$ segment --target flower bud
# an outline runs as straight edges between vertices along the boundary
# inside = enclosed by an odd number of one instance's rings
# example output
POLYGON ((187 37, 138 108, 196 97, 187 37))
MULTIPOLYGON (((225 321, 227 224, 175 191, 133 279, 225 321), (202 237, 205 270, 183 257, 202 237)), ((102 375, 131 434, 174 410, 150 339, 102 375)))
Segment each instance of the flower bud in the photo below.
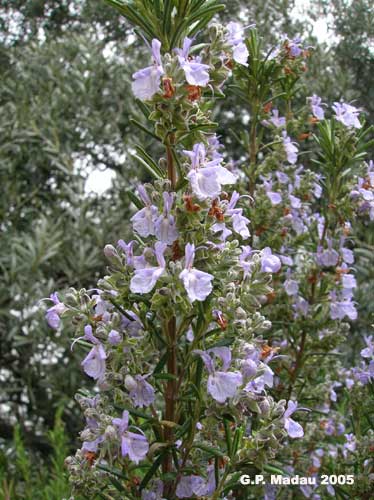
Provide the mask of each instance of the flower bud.
POLYGON ((118 254, 114 246, 109 244, 104 246, 104 255, 109 259, 118 257, 118 254))
POLYGON ((238 307, 235 312, 237 319, 245 319, 247 318, 247 314, 245 310, 241 307, 238 307))
POLYGON ((106 439, 111 440, 115 440, 117 437, 117 432, 114 426, 110 425, 108 425, 105 430, 104 434, 106 439))
POLYGON ((120 333, 116 330, 113 329, 109 332, 108 337, 108 342, 113 345, 117 345, 121 343, 122 339, 122 337, 120 333))
POLYGON ((130 390, 134 390, 137 388, 137 384, 135 380, 130 374, 126 375, 124 384, 127 390, 132 391, 130 390))

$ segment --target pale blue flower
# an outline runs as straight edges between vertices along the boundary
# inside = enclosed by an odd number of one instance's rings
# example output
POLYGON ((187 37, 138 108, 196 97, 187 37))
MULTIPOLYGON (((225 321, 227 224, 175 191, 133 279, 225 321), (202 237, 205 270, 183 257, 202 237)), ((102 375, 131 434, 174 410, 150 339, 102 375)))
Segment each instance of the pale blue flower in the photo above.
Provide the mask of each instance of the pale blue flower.
POLYGON ((242 384, 243 378, 241 372, 231 372, 227 371, 231 363, 231 350, 227 347, 218 347, 207 350, 209 351, 195 350, 194 353, 200 355, 209 373, 207 388, 208 392, 214 399, 220 403, 224 403, 227 399, 232 397, 236 394, 238 387, 242 384), (210 355, 211 353, 222 361, 222 370, 217 371, 215 368, 215 363, 210 355))
POLYGON ((136 374, 134 378, 130 375, 126 375, 125 380, 125 386, 128 391, 131 398, 133 400, 134 406, 142 408, 142 407, 146 407, 153 403, 155 398, 155 392, 153 387, 146 380, 147 376, 137 375, 136 374))
POLYGON ((145 207, 137 212, 132 216, 130 220, 133 224, 133 228, 140 236, 145 237, 155 234, 155 222, 157 218, 158 214, 158 209, 152 204, 150 199, 143 185, 138 185, 138 192, 139 196, 145 205, 145 207))
POLYGON ((335 102, 332 108, 335 113, 335 118, 346 126, 350 128, 351 127, 359 129, 362 125, 359 120, 360 109, 353 106, 349 104, 342 102, 335 102))
MULTIPOLYGON (((129 412, 125 410, 122 415, 122 418, 116 418, 112 419, 112 423, 117 427, 120 435, 121 441, 121 452, 123 457, 128 455, 131 461, 138 463, 144 459, 149 449, 149 445, 147 439, 143 434, 133 433, 128 430, 129 424, 129 412)), ((140 433, 142 431, 139 429, 140 433)))
POLYGON ((160 242, 156 242, 154 251, 158 265, 159 266, 140 268, 142 269, 136 269, 135 273, 131 280, 130 284, 130 288, 131 292, 143 294, 144 293, 149 293, 154 287, 156 283, 161 276, 165 272, 166 263, 164 257, 164 253, 167 247, 165 243, 160 242))
POLYGON ((132 83, 132 89, 135 96, 142 101, 149 100, 160 90, 160 78, 165 73, 162 65, 160 49, 161 49, 161 42, 156 39, 152 39, 152 54, 154 60, 152 66, 147 67, 138 71, 132 75, 134 80, 132 83))
POLYGON ((290 164, 294 164, 297 162, 298 154, 298 148, 296 144, 297 143, 292 142, 291 138, 288 136, 286 131, 283 131, 283 143, 287 158, 287 160, 290 164))
POLYGON ((185 248, 185 269, 181 272, 179 276, 183 283, 190 301, 192 304, 195 300, 200 301, 204 301, 211 292, 213 288, 212 283, 211 283, 214 277, 210 274, 196 269, 192 267, 193 265, 195 254, 195 245, 188 243, 185 248))
POLYGON ((301 425, 289 417, 298 409, 297 401, 288 400, 287 408, 284 414, 284 427, 288 434, 292 438, 300 438, 304 436, 304 431, 301 425))
POLYGON ((276 273, 280 270, 281 266, 281 262, 280 260, 276 255, 272 254, 270 247, 267 247, 262 250, 260 254, 261 256, 261 272, 272 273, 276 273))
POLYGON ((247 48, 244 42, 243 31, 244 31, 242 27, 239 23, 235 22, 229 22, 226 28, 227 31, 226 38, 227 43, 232 47, 233 51, 233 57, 234 61, 245 66, 248 66, 248 61, 249 53, 247 48))
POLYGON ((178 232, 176 226, 175 219, 173 215, 171 215, 171 210, 174 202, 175 194, 173 193, 164 192, 163 195, 164 205, 164 209, 163 213, 154 221, 155 235, 159 241, 163 242, 170 245, 178 238, 178 232))
POLYGON ((186 79, 188 84, 198 86, 204 87, 208 84, 209 80, 209 66, 201 63, 201 59, 199 56, 193 57, 189 56, 189 53, 193 40, 185 36, 182 49, 174 49, 177 54, 179 63, 185 74, 186 79))

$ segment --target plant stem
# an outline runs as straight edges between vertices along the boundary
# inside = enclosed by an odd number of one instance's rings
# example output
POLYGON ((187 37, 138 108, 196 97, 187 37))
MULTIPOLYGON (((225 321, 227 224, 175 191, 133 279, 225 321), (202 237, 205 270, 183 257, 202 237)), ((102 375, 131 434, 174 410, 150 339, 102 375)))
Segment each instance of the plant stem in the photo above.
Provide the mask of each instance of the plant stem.
MULTIPOLYGON (((167 381, 165 393, 165 420, 175 423, 175 407, 176 385, 176 380, 178 372, 177 365, 177 349, 176 342, 177 338, 176 317, 172 316, 166 323, 165 328, 165 335, 168 347, 167 372, 173 377, 167 381)), ((168 180, 171 182, 171 189, 175 189, 176 181, 176 173, 173 159, 172 146, 174 140, 174 136, 170 134, 169 139, 166 145, 167 169, 168 180)), ((171 451, 164 456, 162 467, 163 473, 169 473, 173 470, 172 456, 171 451)), ((164 435, 164 440, 171 444, 173 440, 173 428, 166 425, 164 435)), ((165 484, 165 489, 164 493, 167 498, 171 498, 173 491, 173 481, 167 481, 165 484)))
POLYGON ((304 351, 305 347, 306 339, 306 330, 302 331, 300 346, 298 351, 296 357, 295 367, 292 373, 291 378, 288 396, 288 399, 290 399, 292 392, 293 387, 296 381, 297 376, 300 369, 302 365, 304 351))
POLYGON ((256 102, 253 107, 253 113, 249 135, 249 153, 250 165, 249 188, 249 193, 252 197, 254 191, 256 179, 256 170, 257 148, 257 121, 258 107, 258 103, 256 102))

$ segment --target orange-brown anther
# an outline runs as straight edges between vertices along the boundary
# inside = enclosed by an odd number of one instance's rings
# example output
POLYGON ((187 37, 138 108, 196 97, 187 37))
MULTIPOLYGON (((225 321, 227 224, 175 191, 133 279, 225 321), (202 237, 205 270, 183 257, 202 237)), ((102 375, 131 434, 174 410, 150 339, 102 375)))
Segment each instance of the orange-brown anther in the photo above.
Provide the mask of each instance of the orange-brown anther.
POLYGON ((336 205, 331 203, 329 205, 328 203, 328 208, 331 209, 336 209, 336 205))
POLYGON ((269 102, 263 106, 263 110, 265 113, 269 113, 272 108, 273 104, 271 100, 270 102, 269 102))
POLYGON ((341 268, 342 267, 337 267, 335 271, 338 278, 340 278, 342 274, 347 274, 351 271, 349 269, 341 268))
POLYGON ((216 320, 217 324, 220 326, 221 330, 226 330, 227 326, 228 326, 228 322, 226 318, 221 314, 219 314, 217 319, 216 320))
POLYGON ((263 359, 267 358, 271 353, 279 351, 279 349, 278 347, 274 348, 266 344, 265 344, 260 348, 262 349, 260 357, 263 359))
POLYGON ((256 236, 259 236, 267 230, 269 228, 266 226, 259 226, 256 230, 255 232, 256 236))
POLYGON ((287 227, 283 227, 281 230, 281 234, 279 235, 283 238, 287 236, 286 235, 288 234, 288 229, 287 227))
POLYGON ((287 66, 284 69, 285 74, 287 75, 294 74, 294 71, 293 73, 292 69, 287 66))
POLYGON ((175 261, 181 259, 183 256, 180 249, 178 240, 177 240, 173 242, 172 247, 172 260, 175 261))
POLYGON ((277 292, 273 291, 271 292, 266 295, 267 301, 269 303, 273 302, 276 297, 276 293, 277 292))
POLYGON ((309 118, 309 122, 313 124, 317 123, 319 122, 318 118, 317 118, 313 116, 309 118))
POLYGON ((312 475, 318 472, 319 469, 317 467, 313 466, 312 466, 308 468, 308 472, 311 476, 312 475))
POLYGON ((164 91, 163 97, 166 98, 172 98, 175 93, 175 88, 172 83, 172 79, 169 77, 164 77, 162 80, 163 87, 164 91))
POLYGON ((98 322, 102 321, 103 317, 103 315, 95 315, 97 316, 93 316, 93 318, 92 318, 94 322, 98 322))
POLYGON ((93 463, 97 457, 96 453, 88 451, 84 453, 84 456, 87 461, 92 467, 93 463))
POLYGON ((234 66, 233 61, 232 59, 228 59, 225 63, 225 65, 228 69, 232 70, 234 66))
POLYGON ((223 222, 224 220, 224 214, 223 210, 219 207, 219 201, 220 200, 217 199, 213 200, 212 205, 208 213, 209 216, 214 217, 220 222, 223 222))
POLYGON ((318 280, 316 274, 312 274, 307 277, 308 282, 312 284, 316 284, 318 280))
POLYGON ((286 216, 290 214, 291 212, 290 208, 289 207, 285 207, 287 208, 284 208, 283 213, 284 216, 286 216))
POLYGON ((301 141, 308 139, 311 135, 312 134, 308 132, 306 133, 302 133, 298 136, 298 140, 301 141))
POLYGON ((184 195, 183 198, 187 212, 196 212, 200 211, 201 207, 197 204, 194 204, 192 201, 192 196, 190 195, 184 195))
POLYGON ((201 98, 201 89, 199 86, 191 85, 187 85, 187 87, 188 99, 191 101, 195 101, 201 98))

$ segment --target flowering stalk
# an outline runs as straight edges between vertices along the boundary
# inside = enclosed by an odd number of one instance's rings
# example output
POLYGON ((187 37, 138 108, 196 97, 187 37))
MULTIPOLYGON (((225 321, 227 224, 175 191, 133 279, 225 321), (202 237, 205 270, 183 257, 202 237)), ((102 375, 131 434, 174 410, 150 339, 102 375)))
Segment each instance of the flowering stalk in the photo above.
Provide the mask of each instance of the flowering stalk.
MULTIPOLYGON (((70 318, 78 328, 73 343, 88 351, 82 362, 83 371, 98 384, 95 393, 77 396, 87 422, 81 434, 82 446, 67 462, 75 492, 85 490, 92 496, 105 492, 113 498, 140 498, 150 500, 185 498, 240 498, 239 486, 233 486, 238 475, 251 469, 262 473, 272 468, 276 456, 288 467, 290 442, 304 437, 304 428, 295 418, 309 409, 299 406, 295 399, 307 402, 305 391, 314 336, 324 327, 340 333, 344 317, 355 318, 352 296, 356 283, 349 267, 354 259, 346 245, 348 202, 338 200, 350 192, 331 170, 321 170, 321 175, 298 164, 300 128, 315 127, 307 109, 297 122, 289 112, 293 89, 305 67, 306 50, 300 40, 283 37, 278 48, 263 54, 253 26, 247 32, 235 21, 224 27, 214 24, 209 29, 210 40, 198 51, 193 37, 221 7, 213 2, 167 2, 135 2, 142 17, 128 4, 110 0, 142 33, 149 44, 151 64, 133 74, 132 91, 147 112, 155 136, 165 147, 165 157, 155 160, 139 145, 136 157, 152 176, 152 182, 137 187, 136 212, 131 218, 134 240, 105 246, 104 252, 111 266, 94 290, 70 290, 62 303, 55 294, 46 315, 51 328, 59 328, 61 318, 70 318), (252 116, 248 178, 225 161, 209 112, 213 95, 223 95, 224 84, 233 71, 235 83, 231 89, 247 101, 252 116), (324 218, 319 202, 332 196, 336 204, 336 228, 324 218), (248 205, 248 181, 254 202, 248 205), (264 318, 261 307, 274 322, 264 318), (265 152, 263 161, 257 152, 265 152)), ((319 159, 314 163, 332 169, 337 165, 328 159, 333 147, 339 155, 339 172, 363 159, 364 135, 354 135, 358 119, 352 107, 338 107, 333 121, 337 135, 328 135, 321 102, 314 96, 310 105, 314 118, 319 115, 319 159)), ((326 344, 324 353, 332 351, 332 342, 326 344)), ((360 186, 357 197, 367 196, 360 186)), ((313 417, 304 417, 309 426, 313 417)))

